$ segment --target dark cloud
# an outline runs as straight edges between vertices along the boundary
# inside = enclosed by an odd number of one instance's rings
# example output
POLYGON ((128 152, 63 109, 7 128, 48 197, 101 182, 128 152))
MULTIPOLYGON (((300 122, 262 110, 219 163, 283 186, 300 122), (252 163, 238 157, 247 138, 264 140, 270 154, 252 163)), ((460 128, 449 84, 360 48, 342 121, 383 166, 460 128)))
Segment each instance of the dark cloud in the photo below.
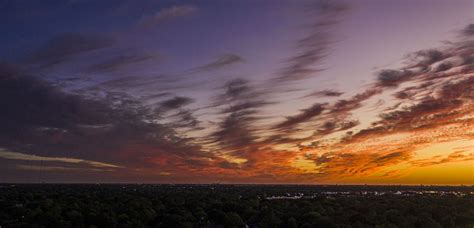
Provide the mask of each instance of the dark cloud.
POLYGON ((394 152, 387 154, 374 158, 373 162, 377 163, 378 164, 383 164, 387 162, 388 161, 395 159, 399 159, 404 156, 404 153, 400 152, 394 152))
POLYGON ((278 145, 279 144, 298 144, 307 140, 309 140, 313 137, 312 136, 301 138, 293 138, 285 136, 285 134, 273 134, 272 136, 268 137, 265 141, 265 143, 274 144, 278 145))
POLYGON ((194 111, 182 109, 172 117, 177 117, 177 120, 173 125, 174 128, 185 128, 191 130, 200 130, 204 129, 200 126, 201 122, 196 118, 193 112, 194 111))
POLYGON ((350 137, 353 139, 363 139, 371 136, 389 134, 394 134, 398 132, 412 132, 422 129, 434 129, 448 124, 452 124, 463 120, 457 119, 464 114, 462 107, 469 106, 472 102, 473 95, 471 91, 474 90, 473 78, 466 76, 472 72, 472 61, 465 61, 472 51, 466 46, 469 41, 464 40, 459 42, 450 43, 450 47, 442 49, 429 49, 416 52, 407 58, 411 61, 407 65, 399 70, 385 70, 380 73, 378 79, 378 83, 373 87, 381 89, 385 87, 394 87, 398 85, 402 82, 408 81, 415 84, 415 85, 404 88, 394 93, 394 96, 402 101, 398 103, 381 114, 381 120, 374 122, 370 128, 364 129, 350 137), (462 63, 456 63, 445 60, 454 57, 461 57, 462 63), (455 70, 451 71, 457 64, 461 64, 463 71, 455 70), (421 71, 416 70, 412 71, 413 67, 421 67, 421 71), (445 78, 452 78, 451 82, 445 81, 445 78))
POLYGON ((379 94, 383 91, 382 90, 377 88, 370 88, 363 92, 355 95, 349 99, 339 100, 330 108, 330 112, 337 115, 340 114, 346 114, 349 112, 361 107, 363 102, 378 94, 379 94))
POLYGON ((226 169, 236 169, 240 168, 239 165, 240 164, 228 162, 227 161, 223 161, 219 163, 219 167, 226 169))
POLYGON ((113 44, 113 40, 107 37, 102 36, 98 35, 84 34, 74 33, 65 33, 52 38, 42 47, 33 52, 33 53, 25 59, 29 63, 36 64, 42 67, 48 67, 65 61, 74 56, 84 52, 100 49, 107 47, 113 44))
POLYGON ((3 123, 2 131, 5 137, 15 137, 15 134, 22 134, 22 132, 29 132, 23 128, 32 127, 45 127, 62 129, 71 127, 71 123, 77 124, 92 125, 104 123, 107 118, 106 114, 102 114, 103 108, 98 102, 80 99, 79 97, 62 93, 59 89, 51 86, 49 84, 34 77, 12 74, 14 71, 7 69, 2 69, 0 72, 0 104, 2 108, 0 119, 3 123))
POLYGON ((309 94, 305 96, 304 97, 337 97, 341 96, 341 95, 345 93, 333 90, 323 90, 321 91, 317 91, 309 94))
POLYGON ((462 35, 469 36, 473 36, 474 34, 474 24, 470 24, 466 26, 461 32, 462 35))
POLYGON ((234 64, 243 62, 245 60, 239 56, 235 54, 224 54, 226 55, 222 55, 215 60, 205 65, 198 67, 193 70, 197 71, 208 71, 220 69, 234 64))
MULTIPOLYGON (((424 127, 431 124, 430 122, 436 125, 436 119, 445 117, 446 115, 450 115, 451 110, 455 110, 463 105, 462 101, 457 99, 449 100, 435 99, 427 98, 427 99, 407 109, 407 111, 402 111, 397 113, 391 113, 394 115, 384 116, 384 119, 395 120, 403 120, 398 128, 403 127, 405 123, 407 124, 411 119, 411 124, 410 124, 412 128, 424 127), (431 117, 432 113, 434 115, 431 117), (427 119, 430 121, 425 121, 427 119)), ((454 115, 455 111, 452 112, 454 115)))
POLYGON ((324 135, 339 131, 342 131, 350 129, 360 124, 359 121, 351 120, 353 121, 328 121, 321 125, 319 129, 317 130, 316 134, 320 134, 324 135))
POLYGON ((411 76, 411 72, 407 71, 391 70, 383 70, 378 73, 377 79, 380 86, 387 87, 395 87, 399 85, 401 83, 405 81, 409 80, 410 76, 411 76))
MULTIPOLYGON (((258 149, 257 142, 258 138, 257 133, 259 129, 257 122, 261 119, 258 114, 263 107, 269 103, 265 101, 263 94, 258 92, 255 88, 250 85, 248 81, 241 79, 234 79, 225 84, 223 93, 218 96, 214 106, 221 109, 222 120, 218 124, 218 129, 209 135, 208 143, 218 145, 222 151, 234 156, 241 158, 246 158, 250 159, 252 153, 257 153, 258 149)), ((248 165, 253 162, 248 162, 248 165)))
POLYGON ((411 98, 411 96, 409 92, 407 91, 399 91, 395 93, 394 96, 395 97, 399 99, 406 99, 411 98))
POLYGON ((192 99, 188 97, 183 97, 177 96, 170 99, 166 100, 161 103, 160 108, 166 110, 177 109, 189 104, 193 102, 193 99, 192 99))
POLYGON ((472 76, 465 79, 461 80, 457 82, 449 82, 443 85, 440 95, 444 100, 453 100, 462 98, 470 100, 474 100, 474 76, 472 76))
POLYGON ((257 119, 252 116, 250 112, 241 110, 237 112, 231 113, 225 117, 223 121, 219 123, 219 129, 211 135, 213 139, 213 142, 216 142, 220 144, 222 148, 232 150, 237 150, 242 149, 248 146, 251 146, 256 138, 253 128, 252 123, 257 119))
MULTIPOLYGON (((0 107, 9 107, 0 109, 0 148, 4 148, 21 153, 49 157, 74 158, 116 164, 129 168, 136 167, 155 167, 154 162, 160 161, 163 167, 179 161, 186 165, 187 160, 210 157, 202 152, 199 146, 193 144, 190 139, 178 136, 174 129, 166 125, 157 123, 160 119, 151 109, 132 97, 125 94, 117 93, 104 97, 87 98, 77 95, 67 93, 51 85, 47 82, 34 77, 10 73, 15 72, 5 67, 0 67, 0 107)), ((190 100, 179 98, 167 102, 166 106, 172 108, 180 107, 190 100)), ((187 118, 183 113, 183 118, 193 124, 191 119, 187 118)))
POLYGON ((345 138, 346 143, 402 132, 413 132, 439 129, 446 125, 466 122, 462 117, 469 113, 469 108, 472 104, 474 85, 473 77, 469 76, 472 72, 472 62, 468 61, 458 63, 442 61, 449 58, 466 56, 468 52, 466 48, 466 40, 461 42, 451 43, 449 48, 441 49, 432 49, 416 52, 408 58, 417 57, 411 60, 415 63, 410 63, 398 70, 385 70, 380 72, 377 83, 363 93, 355 96, 350 99, 337 102, 332 108, 333 112, 345 112, 361 106, 361 102, 377 94, 381 93, 386 89, 393 89, 402 82, 409 82, 415 84, 395 92, 393 96, 402 100, 381 114, 380 120, 372 123, 371 127, 359 131, 345 138), (448 70, 458 66, 455 64, 461 64, 463 70, 448 70), (413 66, 422 67, 422 71, 412 70, 413 66), (434 70, 426 71, 434 66, 434 70))
POLYGON ((361 176, 374 173, 384 167, 404 161, 410 158, 412 154, 407 151, 399 151, 395 152, 367 152, 363 153, 343 152, 338 153, 334 152, 327 152, 313 157, 309 156, 308 158, 314 161, 315 164, 320 167, 319 174, 323 177, 339 177, 337 178, 361 176))
POLYGON ((335 41, 333 41, 328 28, 336 23, 340 13, 346 10, 346 6, 330 1, 321 1, 312 6, 312 9, 309 18, 315 18, 315 20, 309 28, 309 33, 297 42, 298 54, 295 55, 286 60, 286 66, 281 69, 278 74, 277 81, 284 82, 304 79, 316 72, 323 70, 321 67, 321 60, 328 55, 330 50, 330 45, 335 41))
POLYGON ((122 55, 108 59, 102 62, 95 64, 90 67, 89 68, 90 71, 95 72, 100 72, 113 71, 121 68, 124 67, 132 65, 137 64, 151 60, 157 59, 159 57, 155 55, 148 54, 142 53, 144 54, 138 54, 122 55))
POLYGON ((447 55, 441 51, 436 49, 430 49, 426 50, 423 50, 416 52, 411 55, 410 56, 409 61, 411 62, 415 62, 414 66, 419 67, 420 67, 424 70, 429 69, 431 64, 435 63, 444 59, 448 56, 447 55))
POLYGON ((271 104, 271 102, 266 101, 263 93, 257 91, 257 88, 251 86, 249 81, 244 79, 239 78, 228 81, 223 88, 225 92, 219 95, 213 107, 221 106, 221 113, 226 114, 242 111, 250 114, 250 113, 254 114, 259 109, 267 105, 271 104))
POLYGON ((452 68, 453 66, 453 64, 449 62, 444 62, 442 63, 437 66, 435 71, 437 72, 441 72, 446 71, 452 68))
POLYGON ((390 111, 391 112, 381 114, 381 120, 374 122, 372 127, 362 130, 350 137, 351 140, 361 139, 373 136, 379 136, 387 134, 393 134, 401 132, 412 132, 418 129, 429 129, 452 123, 458 117, 456 110, 460 108, 463 104, 463 100, 457 99, 457 95, 456 98, 451 98, 447 99, 441 98, 426 97, 418 103, 400 110, 390 111))
POLYGON ((287 130, 301 123, 303 123, 309 121, 313 118, 321 114, 325 109, 325 104, 315 104, 313 105, 307 109, 302 110, 299 114, 293 116, 287 117, 285 121, 279 123, 274 127, 277 129, 287 130))
POLYGON ((336 123, 331 121, 327 121, 329 122, 325 122, 318 130, 319 133, 325 133, 325 134, 333 132, 336 128, 336 123))
POLYGON ((251 89, 252 88, 248 85, 249 83, 247 80, 238 78, 240 79, 235 79, 230 81, 225 84, 225 92, 222 97, 225 100, 231 100, 231 101, 236 99, 248 97, 250 93, 251 89))
POLYGON ((450 100, 436 99, 429 97, 417 104, 405 109, 401 111, 396 111, 385 114, 382 115, 382 119, 385 121, 385 125, 389 124, 397 128, 401 128, 409 126, 415 126, 416 120, 420 120, 428 114, 436 113, 441 111, 452 110, 462 105, 462 101, 456 99, 450 100))
POLYGON ((417 96, 416 95, 422 91, 426 91, 431 85, 432 87, 434 83, 430 81, 426 81, 421 84, 407 87, 395 93, 394 96, 395 97, 399 99, 416 99, 417 96))

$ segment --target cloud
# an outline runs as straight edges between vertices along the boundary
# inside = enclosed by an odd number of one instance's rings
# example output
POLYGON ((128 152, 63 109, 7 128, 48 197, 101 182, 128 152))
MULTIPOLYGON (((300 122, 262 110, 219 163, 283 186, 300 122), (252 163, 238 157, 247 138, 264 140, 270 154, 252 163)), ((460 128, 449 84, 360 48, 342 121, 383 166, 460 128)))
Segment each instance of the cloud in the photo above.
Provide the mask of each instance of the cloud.
POLYGON ((474 161, 474 154, 472 153, 467 153, 464 151, 456 151, 451 153, 446 156, 436 156, 426 159, 420 159, 411 161, 412 165, 423 167, 437 165, 454 162, 470 161, 474 161))
POLYGON ((216 99, 214 107, 220 109, 219 113, 221 120, 217 124, 217 129, 210 134, 207 138, 207 144, 210 146, 217 146, 223 155, 245 160, 248 167, 253 165, 252 153, 258 153, 259 143, 257 142, 260 138, 257 133, 260 129, 257 122, 262 119, 258 115, 261 110, 264 106, 269 104, 261 93, 255 88, 250 85, 248 81, 241 79, 235 79, 227 82, 222 89, 224 90, 216 99))
POLYGON ((193 102, 193 99, 186 97, 177 96, 170 99, 166 100, 161 103, 160 108, 164 110, 178 109, 193 102))
MULTIPOLYGON (((48 66, 71 60, 84 60, 92 54, 97 57, 83 62, 91 74, 98 73, 91 83, 99 83, 90 88, 81 81, 75 81, 74 86, 86 86, 80 90, 73 90, 33 75, 24 75, 12 67, 0 66, 0 138, 0 147, 15 154, 3 154, 0 166, 3 172, 7 166, 24 170, 38 170, 37 160, 49 161, 43 170, 56 171, 81 171, 85 167, 92 172, 109 169, 93 166, 106 164, 117 166, 115 175, 135 181, 138 174, 154 181, 167 180, 218 180, 255 182, 306 181, 310 182, 344 180, 339 178, 366 178, 376 174, 394 175, 386 169, 401 164, 416 166, 466 159, 466 154, 455 154, 446 160, 442 157, 416 162, 416 150, 438 140, 446 141, 462 138, 473 139, 472 127, 473 97, 472 44, 464 34, 463 41, 444 48, 423 50, 412 54, 407 59, 413 61, 398 69, 386 69, 377 73, 377 78, 357 93, 342 97, 343 91, 329 89, 313 92, 304 97, 323 98, 329 103, 309 103, 306 107, 283 119, 275 118, 277 108, 295 106, 277 103, 271 95, 282 90, 273 83, 253 84, 251 80, 239 79, 229 80, 204 104, 201 100, 201 90, 195 92, 195 81, 185 84, 189 70, 183 74, 162 72, 154 68, 149 75, 139 67, 160 57, 156 55, 139 52, 125 52, 114 47, 103 52, 111 43, 93 35, 79 34, 66 34, 53 39, 31 55, 31 65, 48 66), (109 78, 128 70, 133 74, 109 78), (198 98, 186 97, 199 92, 198 98)), ((311 8, 310 26, 296 43, 295 50, 278 69, 274 80, 283 85, 302 85, 295 82, 312 76, 324 68, 324 58, 330 53, 332 44, 338 40, 330 33, 345 8, 328 1, 321 1, 317 8, 311 8)), ((140 26, 153 26, 190 15, 199 9, 190 5, 176 5, 142 17, 140 26)), ((230 52, 190 70, 202 74, 237 66, 245 61, 241 56, 230 52)), ((76 80, 81 75, 68 75, 64 76, 76 80)), ((208 96, 215 90, 203 92, 208 96)), ((138 8, 131 16, 143 10, 138 8)))
POLYGON ((173 116, 177 118, 177 120, 173 125, 174 128, 186 128, 192 130, 203 130, 203 127, 199 126, 201 125, 201 121, 198 120, 195 116, 192 110, 190 110, 180 109, 178 113, 173 116))
POLYGON ((275 127, 275 128, 285 130, 291 129, 293 127, 299 124, 306 122, 319 115, 325 110, 325 104, 320 104, 318 103, 313 105, 307 109, 302 110, 299 114, 293 116, 287 117, 285 121, 278 123, 275 127))
POLYGON ((380 86, 389 87, 397 86, 401 83, 408 80, 411 74, 412 73, 408 71, 388 70, 382 70, 378 75, 377 79, 380 86))
POLYGON ((297 47, 298 53, 285 61, 286 65, 278 71, 277 81, 282 82, 294 81, 304 79, 314 74, 315 72, 322 71, 321 64, 322 60, 327 56, 330 50, 330 45, 334 42, 329 31, 329 27, 334 25, 342 12, 346 10, 346 7, 341 4, 330 1, 320 1, 314 5, 308 18, 316 18, 308 30, 308 34, 297 42, 297 47))
POLYGON ((356 109, 361 107, 363 102, 382 92, 382 90, 377 88, 370 88, 368 89, 367 89, 363 92, 359 93, 348 99, 339 100, 331 106, 330 111, 332 114, 337 115, 344 115, 356 109))
POLYGON ((38 65, 40 67, 49 67, 56 64, 61 63, 79 54, 86 52, 105 48, 113 44, 113 40, 107 37, 102 36, 98 35, 74 33, 65 33, 56 36, 50 39, 46 44, 35 51, 30 55, 26 58, 26 62, 32 64, 38 65))
POLYGON ((404 132, 414 132, 418 129, 435 129, 441 126, 454 123, 453 120, 459 118, 460 114, 455 111, 463 106, 463 102, 456 99, 451 100, 447 99, 436 99, 428 97, 417 104, 403 109, 404 110, 397 110, 381 114, 381 120, 373 123, 373 127, 361 130, 357 133, 351 136, 351 140, 356 140, 388 134, 394 134, 404 132))
MULTIPOLYGON (((452 123, 461 116, 466 115, 466 111, 469 112, 469 110, 462 107, 469 107, 472 103, 474 84, 474 77, 470 76, 454 82, 449 81, 439 84, 427 84, 433 87, 427 87, 425 83, 421 86, 411 87, 407 88, 411 97, 433 91, 437 91, 437 93, 422 96, 416 103, 404 108, 400 110, 395 110, 381 114, 381 120, 375 123, 376 128, 365 131, 361 131, 359 135, 368 133, 373 134, 391 130, 391 132, 413 130, 418 128, 437 127, 452 123)), ((397 91, 398 97, 400 92, 397 91)))
POLYGON ((87 160, 79 159, 75 158, 57 157, 48 157, 42 156, 32 155, 21 153, 8 151, 4 149, 0 148, 0 158, 14 160, 32 161, 51 162, 58 162, 78 164, 85 164, 93 167, 100 168, 121 168, 121 166, 119 166, 107 163, 87 160))
POLYGON ((192 5, 176 5, 166 8, 164 8, 152 15, 148 15, 141 18, 140 23, 139 21, 140 26, 146 27, 150 27, 155 26, 165 21, 176 18, 181 17, 188 15, 197 11, 198 9, 196 6, 192 5))
POLYGON ((393 96, 401 100, 409 99, 414 100, 412 99, 416 99, 416 95, 421 91, 426 90, 426 88, 428 88, 434 85, 434 83, 429 81, 428 81, 418 85, 406 87, 394 93, 393 96))
POLYGON ((209 63, 199 67, 195 68, 194 67, 194 71, 200 72, 203 71, 208 71, 220 69, 234 64, 243 62, 245 60, 239 56, 235 54, 227 54, 219 56, 216 60, 215 60, 209 63))
POLYGON ((3 126, 0 132, 4 137, 13 139, 17 136, 31 133, 31 128, 40 127, 47 127, 57 129, 72 128, 71 124, 76 124, 93 125, 106 123, 107 118, 100 103, 92 100, 82 99, 75 95, 62 93, 59 89, 52 86, 46 82, 31 76, 19 75, 11 72, 11 70, 0 70, 0 104, 5 107, 9 108, 2 108, 0 122, 3 126))
POLYGON ((469 36, 473 36, 474 34, 474 24, 470 24, 466 26, 461 32, 462 35, 469 36))
POLYGON ((60 166, 55 166, 35 165, 17 165, 16 168, 20 170, 34 171, 43 172, 92 172, 96 173, 101 172, 112 172, 115 170, 111 169, 107 169, 89 168, 68 167, 60 166))
POLYGON ((321 134, 326 135, 334 132, 347 130, 352 128, 360 124, 359 121, 351 120, 353 121, 336 121, 332 120, 326 122, 317 130, 317 134, 321 134))
POLYGON ((411 158, 412 154, 407 150, 396 152, 383 152, 378 149, 370 148, 371 149, 375 149, 371 152, 367 151, 354 151, 347 147, 344 146, 345 152, 339 150, 336 152, 325 152, 315 156, 309 156, 309 159, 314 161, 317 167, 317 177, 323 180, 329 180, 333 179, 338 180, 343 180, 347 178, 351 178, 356 179, 362 177, 366 177, 375 173, 379 172, 388 166, 396 164, 411 158))
POLYGON ((472 114, 474 110, 474 82, 472 61, 455 61, 463 58, 473 51, 467 47, 469 41, 463 41, 450 43, 448 47, 441 49, 432 49, 421 51, 409 56, 408 60, 417 55, 417 59, 396 70, 385 70, 379 73, 376 83, 372 84, 364 91, 348 99, 340 100, 326 106, 328 111, 323 113, 317 121, 319 127, 312 137, 302 142, 297 142, 301 153, 307 159, 313 161, 316 166, 311 172, 314 179, 322 181, 336 180, 341 181, 353 181, 358 179, 366 181, 373 177, 398 178, 403 178, 404 172, 393 174, 390 169, 399 165, 407 166, 413 169, 450 162, 472 161, 472 155, 465 152, 453 152, 447 156, 441 156, 425 159, 417 159, 417 151, 439 142, 452 142, 458 140, 473 140, 473 123, 472 114), (391 107, 380 112, 379 119, 368 123, 360 124, 356 121, 352 122, 347 119, 354 110, 359 109, 364 112, 364 102, 375 96, 384 96, 389 93, 393 94, 396 99, 391 107), (359 124, 360 128, 355 128, 336 138, 324 138, 320 135, 326 136, 336 131, 339 124, 346 122, 349 129, 359 124), (442 65, 444 59, 449 59, 449 68, 442 65), (399 85, 403 82, 407 82, 407 86, 399 85))
POLYGON ((435 49, 427 49, 429 50, 424 50, 418 51, 410 55, 409 56, 409 62, 412 62, 416 63, 411 67, 421 67, 423 71, 429 69, 431 65, 446 58, 446 54, 439 50, 435 49))
MULTIPOLYGON (((38 78, 15 73, 6 67, 0 67, 0 105, 5 108, 0 110, 0 147, 23 154, 29 159, 48 159, 56 161, 61 161, 79 162, 79 160, 65 160, 66 158, 79 159, 85 161, 99 161, 105 164, 112 164, 125 167, 129 170, 138 167, 156 169, 155 162, 160 161, 161 167, 173 167, 178 163, 191 165, 191 160, 202 160, 204 165, 212 156, 203 152, 199 146, 193 143, 191 139, 179 136, 175 129, 167 125, 158 123, 161 117, 151 108, 137 100, 125 94, 117 93, 112 96, 87 98, 76 94, 67 93, 38 78)), ((189 102, 188 98, 182 98, 168 100, 164 105, 169 108, 178 108, 189 102)), ((187 167, 176 167, 183 170, 187 167)))
POLYGON ((321 91, 317 91, 309 94, 303 97, 303 98, 310 97, 338 97, 345 93, 333 90, 323 90, 321 91))
POLYGON ((382 164, 387 162, 388 161, 395 159, 397 159, 403 156, 404 154, 401 152, 392 152, 388 154, 387 154, 374 158, 373 162, 374 162, 378 164, 382 164))
POLYGON ((114 71, 121 68, 128 66, 137 64, 156 59, 158 58, 158 56, 149 54, 141 53, 143 54, 138 54, 134 54, 126 55, 122 55, 110 58, 106 60, 99 63, 97 63, 89 67, 89 70, 93 72, 101 72, 114 71))
POLYGON ((229 100, 230 101, 231 101, 242 98, 248 98, 251 93, 252 88, 248 85, 249 83, 248 81, 244 79, 239 78, 230 81, 225 84, 225 92, 221 97, 224 102, 229 100))
POLYGON ((256 138, 253 134, 252 123, 255 119, 255 117, 250 116, 251 113, 243 111, 238 112, 230 113, 223 121, 219 123, 219 129, 211 135, 213 139, 213 142, 217 142, 221 145, 223 149, 231 149, 229 150, 241 149, 244 147, 251 146, 256 138))

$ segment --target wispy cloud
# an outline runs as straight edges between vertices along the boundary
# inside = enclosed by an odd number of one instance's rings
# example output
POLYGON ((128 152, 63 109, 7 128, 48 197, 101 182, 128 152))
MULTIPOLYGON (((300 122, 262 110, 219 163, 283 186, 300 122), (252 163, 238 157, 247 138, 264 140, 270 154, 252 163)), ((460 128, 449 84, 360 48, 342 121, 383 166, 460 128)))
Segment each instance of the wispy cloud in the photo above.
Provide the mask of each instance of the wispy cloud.
POLYGON ((474 34, 474 24, 470 24, 466 26, 461 32, 462 35, 469 36, 473 36, 474 34))
POLYGON ((318 91, 310 93, 311 94, 306 95, 303 97, 301 98, 314 97, 338 97, 344 94, 344 93, 339 91, 333 90, 321 90, 323 91, 318 91))
POLYGON ((325 105, 323 104, 314 104, 314 105, 310 107, 307 109, 302 110, 299 114, 293 116, 289 116, 286 120, 276 125, 275 128, 280 129, 288 129, 294 127, 294 126, 299 124, 304 123, 321 114, 325 109, 325 105))
POLYGON ((202 71, 208 71, 220 69, 224 67, 236 64, 244 61, 243 58, 238 55, 234 54, 227 54, 219 56, 216 60, 215 60, 209 63, 199 67, 198 67, 193 70, 198 72, 202 71))
POLYGON ((89 70, 93 72, 103 72, 114 71, 127 66, 134 65, 148 61, 152 60, 156 60, 160 58, 159 57, 158 55, 147 54, 145 53, 139 54, 135 53, 137 54, 124 55, 120 55, 103 61, 99 63, 93 64, 93 65, 89 67, 89 70))
POLYGON ((77 55, 86 52, 104 48, 113 44, 113 39, 101 35, 97 35, 76 33, 64 33, 56 36, 52 38, 43 46, 36 50, 29 56, 26 58, 26 62, 33 64, 42 68, 52 66, 64 62, 77 55))
POLYGON ((185 16, 195 12, 199 9, 197 7, 193 5, 175 5, 170 7, 161 9, 155 13, 151 15, 147 15, 143 16, 139 22, 139 26, 144 27, 150 27, 155 26, 165 21, 176 18, 185 16))
POLYGON ((415 160, 411 161, 412 164, 416 166, 422 166, 420 167, 438 165, 448 163, 457 162, 470 161, 474 161, 474 153, 468 153, 465 151, 458 151, 450 153, 446 156, 436 156, 431 158, 415 160))
POLYGON ((58 157, 50 157, 33 155, 9 151, 2 148, 0 148, 0 158, 15 160, 31 161, 54 162, 59 162, 77 164, 85 164, 93 167, 102 168, 122 168, 122 166, 115 165, 107 163, 87 160, 74 158, 58 157))
POLYGON ((161 103, 160 108, 165 110, 176 109, 189 104, 193 102, 193 99, 186 97, 181 97, 177 96, 170 99, 166 100, 161 103))
POLYGON ((322 64, 322 60, 329 54, 330 46, 334 41, 331 35, 329 28, 336 23, 341 13, 347 9, 347 6, 343 5, 340 3, 328 1, 320 1, 311 6, 310 18, 314 18, 314 20, 309 27, 307 35, 297 41, 297 48, 298 54, 291 57, 286 60, 285 65, 278 73, 277 80, 281 82, 299 80, 304 79, 323 69, 322 64))

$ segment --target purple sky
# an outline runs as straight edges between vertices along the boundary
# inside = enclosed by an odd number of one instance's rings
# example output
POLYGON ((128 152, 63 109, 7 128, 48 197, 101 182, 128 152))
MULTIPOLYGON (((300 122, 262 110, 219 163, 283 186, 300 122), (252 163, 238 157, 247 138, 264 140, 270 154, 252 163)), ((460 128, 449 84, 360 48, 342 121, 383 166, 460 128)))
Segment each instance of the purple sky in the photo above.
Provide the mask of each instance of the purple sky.
MULTIPOLYGON (((395 158, 354 179, 334 173, 340 163, 330 163, 336 155, 344 157, 340 149, 348 145, 344 139, 370 131, 378 131, 381 120, 395 105, 410 111, 431 99, 440 99, 431 90, 440 91, 450 83, 470 79, 470 74, 463 71, 452 73, 448 69, 467 68, 468 62, 458 63, 457 58, 467 58, 472 53, 461 48, 469 39, 470 25, 474 20, 474 1, 409 0, 319 1, 164 1, 149 0, 95 1, 84 0, 54 1, 0 0, 0 58, 3 62, 0 69, 5 110, 0 113, 6 128, 0 132, 0 181, 36 181, 40 178, 50 181, 95 181, 98 175, 102 181, 199 182, 291 182, 372 183, 377 175, 387 183, 416 183, 419 170, 396 176, 380 177, 398 167, 419 167, 423 147, 430 145, 444 149, 442 155, 448 157, 473 140, 469 132, 454 134, 434 143, 433 136, 399 156, 400 145, 377 153, 368 149, 372 144, 366 141, 356 143, 364 157, 359 162, 372 164, 387 156, 395 158), (434 69, 445 60, 450 61, 445 74, 456 74, 451 81, 428 75, 439 73, 434 69), (394 94, 413 91, 422 98, 408 102, 394 94), (385 69, 400 70, 400 74, 392 72, 382 75, 385 69), (422 51, 439 49, 438 55, 422 51), (34 170, 43 170, 41 177, 33 174, 34 170), (418 69, 422 64, 433 70, 418 69), (422 58, 437 58, 428 63, 422 58), (424 90, 409 88, 422 85, 424 90)), ((467 94, 447 100, 453 103, 459 99, 463 104, 449 109, 471 110, 472 104, 467 94)), ((419 134, 417 129, 403 129, 390 136, 404 141, 408 134, 419 134)), ((444 113, 444 108, 423 111, 426 116, 444 113)), ((468 146, 461 155, 469 159, 474 149, 468 146)), ((463 179, 457 182, 448 178, 441 183, 472 183, 463 179)), ((460 119, 470 121, 471 113, 466 111, 460 119)), ((444 132, 444 124, 428 133, 444 132)), ((456 173, 466 173, 462 164, 456 173)), ((378 132, 377 136, 388 137, 386 132, 378 132)), ((473 87, 463 86, 466 92, 473 87)), ((433 157, 439 153, 432 149, 433 157)), ((461 123, 470 126, 471 122, 461 123)))

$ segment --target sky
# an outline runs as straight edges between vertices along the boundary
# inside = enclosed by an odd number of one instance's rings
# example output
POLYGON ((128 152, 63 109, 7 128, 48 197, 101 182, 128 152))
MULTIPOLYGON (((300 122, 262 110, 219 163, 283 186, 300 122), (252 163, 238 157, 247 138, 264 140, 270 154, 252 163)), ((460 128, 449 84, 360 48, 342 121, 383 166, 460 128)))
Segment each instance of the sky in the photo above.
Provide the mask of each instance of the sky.
POLYGON ((474 185, 474 2, 469 0, 442 1, 438 0, 285 1, 245 0, 214 1, 146 0, 0 0, 0 170, 0 182, 107 183, 244 183, 474 185))

